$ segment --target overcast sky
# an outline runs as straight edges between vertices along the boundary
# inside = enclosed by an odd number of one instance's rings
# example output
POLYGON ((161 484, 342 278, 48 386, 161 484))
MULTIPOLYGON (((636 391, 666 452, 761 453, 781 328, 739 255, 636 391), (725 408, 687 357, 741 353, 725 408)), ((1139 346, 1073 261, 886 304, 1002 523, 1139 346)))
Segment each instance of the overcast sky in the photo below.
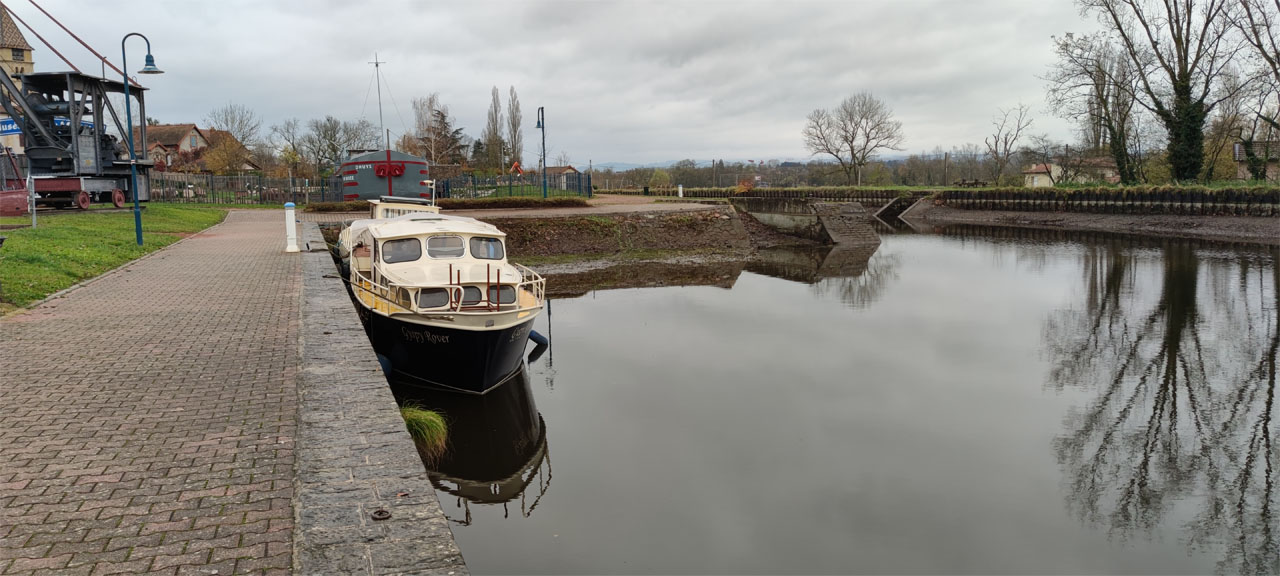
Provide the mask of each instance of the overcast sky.
MULTIPOLYGON (((526 158, 536 158, 539 141, 534 119, 539 105, 546 108, 548 157, 567 152, 575 165, 608 162, 653 162, 683 159, 808 159, 801 136, 806 114, 818 107, 831 107, 850 94, 866 89, 887 102, 904 125, 907 153, 980 142, 998 108, 1026 103, 1034 109, 1036 132, 1069 139, 1071 129, 1045 107, 1042 77, 1052 60, 1051 35, 1095 29, 1070 0, 862 1, 818 2, 619 2, 197 1, 94 1, 36 0, 93 47, 119 65, 121 36, 135 30, 149 37, 157 63, 167 74, 141 78, 148 89, 148 114, 166 123, 203 122, 210 109, 231 102, 247 105, 263 117, 265 128, 291 117, 378 120, 377 95, 370 95, 374 52, 384 61, 383 103, 385 124, 395 136, 413 124, 409 100, 436 91, 468 134, 478 135, 483 129, 492 86, 500 87, 505 112, 507 87, 516 86, 524 116, 526 158)), ((24 0, 6 0, 6 4, 85 71, 101 71, 94 58, 24 0)), ((28 34, 39 72, 67 69, 38 39, 28 34)), ((141 67, 145 43, 129 40, 130 73, 141 67)))

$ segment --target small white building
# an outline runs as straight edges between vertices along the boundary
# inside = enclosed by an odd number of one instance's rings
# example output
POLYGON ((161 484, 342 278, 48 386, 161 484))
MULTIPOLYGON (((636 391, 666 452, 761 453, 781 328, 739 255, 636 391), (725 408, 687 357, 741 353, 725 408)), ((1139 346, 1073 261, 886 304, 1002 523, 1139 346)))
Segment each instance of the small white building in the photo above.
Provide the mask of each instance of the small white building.
POLYGON ((1032 188, 1041 187, 1053 187, 1062 174, 1062 168, 1056 164, 1048 163, 1037 163, 1022 171, 1024 178, 1024 186, 1032 188))

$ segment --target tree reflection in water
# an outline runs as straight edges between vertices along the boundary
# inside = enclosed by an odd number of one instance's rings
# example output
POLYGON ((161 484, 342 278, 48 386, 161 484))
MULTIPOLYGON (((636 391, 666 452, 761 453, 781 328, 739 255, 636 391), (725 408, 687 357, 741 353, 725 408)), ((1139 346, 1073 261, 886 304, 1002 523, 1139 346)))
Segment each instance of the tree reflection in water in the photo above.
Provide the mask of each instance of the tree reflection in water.
POLYGON ((1082 257, 1084 276, 1083 307, 1056 312, 1046 323, 1045 349, 1052 364, 1048 385, 1055 390, 1084 389, 1097 392, 1091 403, 1065 418, 1066 429, 1053 445, 1065 475, 1069 508, 1085 520, 1105 526, 1114 538, 1124 539, 1156 529, 1175 507, 1195 506, 1194 516, 1183 525, 1186 544, 1193 550, 1220 551, 1219 573, 1280 573, 1273 466, 1277 460, 1275 408, 1280 290, 1280 250, 1224 252, 1179 240, 1163 241, 1158 251, 1139 249, 1130 240, 1114 239, 1089 244, 1082 257))

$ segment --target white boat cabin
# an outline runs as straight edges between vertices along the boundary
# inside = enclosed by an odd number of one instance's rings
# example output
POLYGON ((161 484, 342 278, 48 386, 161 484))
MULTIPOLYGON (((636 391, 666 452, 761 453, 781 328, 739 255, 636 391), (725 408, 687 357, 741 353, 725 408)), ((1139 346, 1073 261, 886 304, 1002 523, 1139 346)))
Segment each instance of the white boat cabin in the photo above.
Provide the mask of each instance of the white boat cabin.
POLYGON ((493 226, 471 218, 433 213, 416 212, 397 217, 354 221, 349 227, 350 271, 353 288, 385 300, 386 310, 369 300, 365 303, 384 313, 451 313, 514 311, 541 308, 545 282, 534 272, 523 266, 509 263, 506 257, 505 234, 493 226))

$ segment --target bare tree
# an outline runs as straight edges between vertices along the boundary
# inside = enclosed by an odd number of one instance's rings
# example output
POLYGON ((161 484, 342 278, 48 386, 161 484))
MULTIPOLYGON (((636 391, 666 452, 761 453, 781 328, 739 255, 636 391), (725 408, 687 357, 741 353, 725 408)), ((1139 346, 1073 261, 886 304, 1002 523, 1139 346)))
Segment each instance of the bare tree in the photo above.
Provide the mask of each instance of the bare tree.
POLYGON ((900 150, 904 139, 900 122, 893 119, 892 109, 868 92, 860 92, 847 98, 832 111, 817 108, 808 117, 808 122, 803 131, 806 146, 813 155, 828 155, 835 159, 849 182, 861 185, 864 168, 881 150, 900 150))
POLYGON ((507 141, 510 151, 509 161, 523 163, 523 146, 522 115, 519 100, 515 88, 511 86, 509 92, 507 113, 507 141))
POLYGON ((486 126, 481 139, 484 144, 484 168, 497 169, 502 169, 504 154, 504 143, 502 135, 502 119, 500 97, 498 89, 495 85, 492 89, 492 99, 488 113, 486 126))
POLYGON ((1051 184, 1055 186, 1059 183, 1078 180, 1084 171, 1083 156, 1080 149, 1053 140, 1047 135, 1031 135, 1028 145, 1019 150, 1019 156, 1028 164, 1044 164, 1049 167, 1047 174, 1051 184), (1058 167, 1057 171, 1052 170, 1052 166, 1058 167))
POLYGON ((205 119, 209 127, 229 133, 239 142, 248 148, 258 142, 258 135, 261 125, 261 118, 249 108, 239 104, 230 103, 226 105, 212 110, 205 119))
POLYGON ((1225 69, 1243 45, 1229 31, 1232 25, 1228 8, 1232 0, 1076 0, 1084 12, 1097 14, 1101 23, 1116 34, 1139 79, 1138 102, 1161 120, 1168 134, 1168 159, 1174 181, 1190 181, 1199 177, 1203 161, 1204 125, 1208 116, 1224 95, 1212 96, 1225 69))
POLYGON ((1023 132, 1031 125, 1033 120, 1029 116, 1029 106, 1020 103, 1016 108, 1006 109, 1001 109, 993 120, 994 131, 992 135, 983 140, 994 167, 993 181, 998 184, 1011 160, 1013 155, 1017 149, 1017 144, 1023 132))
POLYGON ((569 166, 571 163, 571 158, 569 154, 565 151, 561 150, 557 156, 555 161, 557 166, 569 166))
POLYGON ((355 122, 341 121, 331 116, 327 116, 323 119, 314 119, 308 122, 308 133, 303 140, 303 147, 307 150, 307 155, 314 163, 318 174, 335 166, 346 157, 347 152, 353 149, 370 148, 378 145, 381 140, 378 133, 378 128, 366 120, 360 120, 355 122))
MULTIPOLYGON (((1276 30, 1280 27, 1280 0, 1239 0, 1232 21, 1241 33, 1264 72, 1269 74, 1275 86, 1280 86, 1280 39, 1276 30)), ((1274 129, 1280 130, 1280 125, 1275 120, 1264 115, 1257 118, 1274 129)), ((1273 93, 1280 102, 1280 89, 1273 93)))
POLYGON ((1134 127, 1137 121, 1135 95, 1139 89, 1139 82, 1131 62, 1108 36, 1100 34, 1077 37, 1069 33, 1063 38, 1054 38, 1058 61, 1045 79, 1049 82, 1048 101, 1061 117, 1081 122, 1083 143, 1090 153, 1106 153, 1114 161, 1121 184, 1133 184, 1138 181, 1135 151, 1138 134, 1134 127))

